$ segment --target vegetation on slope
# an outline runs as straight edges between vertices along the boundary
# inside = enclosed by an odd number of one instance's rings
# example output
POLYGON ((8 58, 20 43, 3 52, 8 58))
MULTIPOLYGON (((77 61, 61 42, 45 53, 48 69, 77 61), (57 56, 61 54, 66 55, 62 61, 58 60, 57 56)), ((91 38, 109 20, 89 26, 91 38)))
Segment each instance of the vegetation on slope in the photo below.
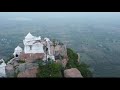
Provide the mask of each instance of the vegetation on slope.
MULTIPOLYGON (((89 71, 89 66, 87 64, 83 63, 80 63, 76 60, 78 60, 78 56, 77 53, 72 50, 73 49, 67 48, 67 52, 68 58, 69 59, 67 64, 65 68, 65 69, 76 68, 80 71, 83 77, 92 77, 92 74, 90 70, 89 71)), ((39 63, 39 67, 37 75, 37 77, 63 77, 62 72, 61 72, 63 68, 62 67, 60 64, 52 62, 49 62, 45 65, 44 65, 41 63, 39 63)))
POLYGON ((49 63, 45 65, 43 65, 39 64, 39 69, 38 70, 37 77, 62 77, 61 69, 61 65, 57 63, 49 63))
POLYGON ((87 64, 83 63, 80 63, 76 60, 78 60, 78 56, 77 53, 75 53, 72 49, 68 48, 67 47, 67 51, 68 59, 69 59, 67 65, 66 64, 66 69, 75 68, 77 68, 81 73, 83 77, 92 77, 92 74, 90 70, 89 71, 89 66, 87 64))

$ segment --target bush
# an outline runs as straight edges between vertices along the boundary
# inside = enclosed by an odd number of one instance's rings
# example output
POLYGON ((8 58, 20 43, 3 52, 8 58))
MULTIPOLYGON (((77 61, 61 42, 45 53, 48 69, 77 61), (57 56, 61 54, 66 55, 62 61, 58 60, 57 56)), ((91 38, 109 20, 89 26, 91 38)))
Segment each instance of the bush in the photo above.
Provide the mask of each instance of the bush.
POLYGON ((83 77, 92 77, 92 74, 90 70, 89 71, 89 66, 87 64, 83 63, 79 64, 78 60, 77 62, 78 57, 77 53, 75 53, 72 49, 68 48, 67 47, 67 51, 68 59, 69 59, 67 64, 65 68, 68 69, 73 68, 77 68, 81 73, 83 77))
POLYGON ((83 77, 92 77, 92 73, 89 69, 89 66, 87 64, 83 63, 82 63, 78 66, 77 67, 80 71, 83 77))
POLYGON ((40 66, 42 65, 39 65, 38 74, 37 72, 37 77, 62 77, 61 70, 61 65, 56 63, 49 63, 45 65, 40 66))
POLYGON ((68 48, 67 49, 67 53, 69 61, 68 62, 66 66, 67 69, 72 68, 77 68, 75 67, 79 64, 77 60, 78 59, 78 55, 74 52, 73 51, 72 49, 68 48))
POLYGON ((23 60, 19 60, 18 63, 25 63, 25 61, 23 60))

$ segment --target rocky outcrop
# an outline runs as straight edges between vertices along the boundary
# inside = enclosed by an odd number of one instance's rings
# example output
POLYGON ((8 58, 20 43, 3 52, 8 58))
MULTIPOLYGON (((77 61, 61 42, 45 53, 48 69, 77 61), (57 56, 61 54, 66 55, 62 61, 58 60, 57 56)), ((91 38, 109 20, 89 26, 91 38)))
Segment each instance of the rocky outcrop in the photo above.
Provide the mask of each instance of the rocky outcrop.
POLYGON ((21 53, 20 58, 20 59, 25 61, 26 62, 32 62, 30 63, 37 61, 38 60, 42 60, 43 59, 45 54, 43 53, 39 53, 31 54, 27 53, 29 54, 21 53))
POLYGON ((6 75, 8 77, 14 77, 14 73, 15 74, 13 65, 9 64, 5 67, 6 75))
POLYGON ((16 73, 19 72, 23 72, 28 69, 30 69, 34 67, 38 68, 38 64, 36 63, 22 63, 24 64, 20 64, 20 65, 16 67, 16 73))
POLYGON ((33 67, 29 69, 24 70, 26 71, 21 72, 16 76, 18 77, 36 77, 37 69, 39 68, 35 67, 33 67))
POLYGON ((82 78, 83 77, 78 69, 74 68, 70 68, 72 69, 68 69, 64 70, 64 77, 67 77, 65 78, 70 77, 73 78, 71 77, 76 78, 82 78))
POLYGON ((68 61, 67 59, 63 59, 62 62, 62 66, 65 68, 68 61))
POLYGON ((19 62, 21 61, 17 59, 17 61, 14 57, 14 60, 13 58, 9 64, 7 64, 7 66, 5 68, 6 73, 7 77, 36 77, 36 76, 38 65, 37 63, 32 63, 26 62, 22 63, 24 62, 19 62))

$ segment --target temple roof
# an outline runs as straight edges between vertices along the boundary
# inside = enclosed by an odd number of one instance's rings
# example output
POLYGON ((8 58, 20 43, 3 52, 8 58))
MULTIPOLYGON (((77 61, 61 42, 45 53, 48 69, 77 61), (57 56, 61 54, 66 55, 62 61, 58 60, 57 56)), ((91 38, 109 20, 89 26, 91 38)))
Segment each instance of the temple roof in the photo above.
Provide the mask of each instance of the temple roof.
POLYGON ((2 59, 0 59, 0 68, 6 66, 6 64, 4 60, 2 59))
POLYGON ((18 46, 14 49, 16 50, 20 50, 21 52, 22 48, 19 46, 18 46))
POLYGON ((25 38, 26 39, 30 39, 35 37, 29 32, 25 38))
POLYGON ((45 39, 43 40, 50 41, 50 39, 46 37, 47 38, 43 38, 45 39))

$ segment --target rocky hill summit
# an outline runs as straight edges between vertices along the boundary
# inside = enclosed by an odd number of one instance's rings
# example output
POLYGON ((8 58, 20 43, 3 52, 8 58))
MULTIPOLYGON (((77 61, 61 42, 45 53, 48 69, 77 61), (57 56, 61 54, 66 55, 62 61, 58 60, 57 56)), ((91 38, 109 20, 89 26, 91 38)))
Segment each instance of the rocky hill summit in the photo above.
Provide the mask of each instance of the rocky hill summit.
POLYGON ((80 62, 80 54, 75 52, 71 49, 66 47, 66 45, 61 42, 57 40, 50 40, 50 39, 46 37, 47 38, 42 39, 40 35, 39 37, 34 36, 30 33, 29 32, 23 41, 24 46, 24 50, 19 46, 16 47, 13 54, 14 57, 8 61, 6 66, 5 67, 6 76, 9 77, 84 77, 84 76, 86 77, 90 75, 91 74, 89 70, 87 69, 88 67, 84 64, 81 65, 80 62))
MULTIPOLYGON (((26 77, 24 78, 29 77, 37 77, 37 75, 36 75, 39 71, 39 63, 42 61, 38 60, 34 60, 33 62, 26 62, 19 59, 21 58, 16 57, 12 59, 7 63, 7 64, 5 68, 6 73, 7 77, 26 77)), ((63 74, 62 78, 63 77, 82 77, 81 73, 80 72, 77 68, 72 68, 70 69, 64 69, 63 74)), ((62 59, 64 60, 56 60, 56 62, 52 62, 52 63, 56 63, 62 65, 63 68, 65 68, 67 63, 68 63, 68 60, 66 59, 62 59)))
MULTIPOLYGON (((68 56, 65 60, 65 58, 61 60, 59 60, 59 59, 54 62, 52 61, 44 62, 38 59, 39 60, 35 60, 32 62, 26 62, 21 60, 17 57, 14 58, 10 60, 7 64, 5 68, 7 78, 8 77, 26 78, 29 77, 27 78, 38 77, 58 77, 73 78, 77 78, 90 77, 87 75, 91 73, 87 70, 86 66, 83 65, 85 64, 81 64, 77 66, 78 63, 80 62, 78 56, 76 60, 74 60, 75 62, 71 62, 71 57, 69 56, 70 54, 69 50, 72 50, 68 48, 67 51, 68 56), (86 71, 83 71, 82 68, 86 69, 86 71), (74 63, 76 62, 76 63, 76 67, 74 63)), ((71 55, 75 57, 73 54, 71 55)), ((76 55, 78 55, 77 52, 76 55)))
POLYGON ((10 60, 12 61, 8 63, 5 69, 6 71, 7 78, 8 77, 36 77, 36 76, 38 65, 37 63, 31 63, 22 61, 18 58, 14 58, 10 60))

